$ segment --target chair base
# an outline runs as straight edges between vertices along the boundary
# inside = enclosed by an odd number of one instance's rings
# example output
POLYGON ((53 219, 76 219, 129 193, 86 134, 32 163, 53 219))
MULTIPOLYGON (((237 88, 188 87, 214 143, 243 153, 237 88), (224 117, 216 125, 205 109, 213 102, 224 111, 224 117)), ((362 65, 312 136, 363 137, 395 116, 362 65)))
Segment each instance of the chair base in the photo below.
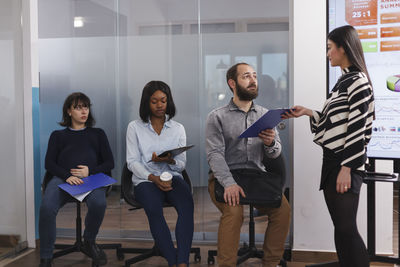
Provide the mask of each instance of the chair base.
POLYGON ((239 249, 238 254, 237 265, 241 264, 242 263, 248 259, 253 258, 259 258, 261 259, 263 257, 264 253, 262 250, 258 250, 255 246, 250 246, 246 243, 244 243, 243 247, 239 249))
MULTIPOLYGON (((82 250, 83 244, 83 243, 81 239, 77 240, 73 245, 69 244, 55 244, 54 246, 57 251, 53 254, 53 259, 56 258, 72 253, 77 252, 81 252, 87 256, 91 257, 85 253, 86 252, 82 250)), ((98 246, 102 249, 116 249, 117 259, 122 260, 124 255, 119 253, 119 252, 120 247, 121 249, 121 244, 98 244, 98 246)), ((98 266, 93 260, 92 263, 92 267, 96 267, 98 266)))
MULTIPOLYGON (((141 254, 139 255, 134 257, 126 260, 125 263, 125 267, 128 267, 135 263, 139 262, 154 256, 162 256, 160 250, 155 246, 153 246, 153 247, 149 249, 139 248, 123 248, 121 247, 117 249, 117 254, 119 254, 124 255, 125 253, 132 254, 141 254)), ((195 262, 199 262, 201 261, 200 248, 191 248, 190 253, 196 254, 194 256, 195 262)))
MULTIPOLYGON (((238 250, 238 254, 237 265, 238 265, 244 262, 248 259, 253 258, 263 258, 264 253, 263 250, 260 250, 255 247, 255 245, 249 245, 245 242, 242 247, 238 250)), ((217 251, 215 250, 209 250, 208 253, 208 257, 207 262, 210 266, 211 265, 215 263, 215 258, 217 255, 217 251)), ((279 265, 282 267, 287 267, 286 258, 287 255, 290 255, 290 249, 289 251, 285 250, 284 255, 284 259, 281 259, 279 265)))
POLYGON ((341 266, 338 264, 340 263, 336 261, 334 262, 319 263, 315 264, 305 265, 305 267, 337 267, 341 266))
MULTIPOLYGON (((76 202, 76 214, 77 212, 76 219, 75 242, 73 245, 67 244, 56 244, 55 243, 54 248, 59 250, 61 250, 54 253, 53 254, 53 258, 57 258, 74 252, 81 252, 85 254, 86 256, 91 257, 85 253, 82 249, 83 245, 82 236, 82 230, 81 207, 81 202, 77 201, 76 202)), ((122 260, 124 257, 124 255, 118 252, 121 247, 121 244, 98 244, 98 247, 102 249, 116 249, 116 253, 118 260, 122 260)), ((98 266, 93 260, 92 263, 92 267, 96 267, 98 266)))

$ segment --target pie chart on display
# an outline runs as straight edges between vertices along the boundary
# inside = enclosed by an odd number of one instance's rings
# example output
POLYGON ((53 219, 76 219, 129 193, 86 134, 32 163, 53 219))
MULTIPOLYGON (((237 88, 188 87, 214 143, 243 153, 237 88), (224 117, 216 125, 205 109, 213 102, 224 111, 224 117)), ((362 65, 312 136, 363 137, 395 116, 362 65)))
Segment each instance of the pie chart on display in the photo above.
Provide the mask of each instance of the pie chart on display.
POLYGON ((387 88, 392 91, 399 92, 400 92, 400 75, 394 75, 389 77, 388 77, 386 81, 387 83, 387 88))

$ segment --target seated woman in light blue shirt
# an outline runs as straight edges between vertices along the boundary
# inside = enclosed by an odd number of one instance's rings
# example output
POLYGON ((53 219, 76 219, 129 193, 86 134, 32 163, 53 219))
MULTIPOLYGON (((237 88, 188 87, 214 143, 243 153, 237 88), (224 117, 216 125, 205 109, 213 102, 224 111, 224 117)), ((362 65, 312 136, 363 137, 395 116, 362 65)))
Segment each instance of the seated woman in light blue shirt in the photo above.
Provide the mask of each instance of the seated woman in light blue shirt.
POLYGON ((143 206, 149 221, 150 229, 156 245, 168 262, 168 266, 188 267, 189 257, 193 234, 193 200, 189 186, 184 180, 181 173, 185 167, 186 161, 186 152, 175 156, 157 157, 161 152, 186 145, 186 137, 185 130, 182 124, 172 120, 176 110, 169 86, 161 81, 151 81, 144 86, 140 106, 140 114, 141 120, 136 120, 129 123, 126 136, 127 148, 127 167, 133 173, 132 178, 136 200, 143 206), (170 231, 163 215, 163 204, 166 201, 173 205, 178 214, 175 233, 178 248, 174 247, 170 231), (159 176, 165 171, 173 175, 172 182, 162 181, 159 176))

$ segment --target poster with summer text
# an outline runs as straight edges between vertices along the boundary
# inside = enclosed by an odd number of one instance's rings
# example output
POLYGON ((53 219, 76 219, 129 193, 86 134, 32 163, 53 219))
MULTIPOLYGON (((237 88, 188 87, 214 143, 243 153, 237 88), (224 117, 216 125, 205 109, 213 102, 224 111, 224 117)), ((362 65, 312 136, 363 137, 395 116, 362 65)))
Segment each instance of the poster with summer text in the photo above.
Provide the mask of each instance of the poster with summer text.
MULTIPOLYGON (((373 133, 372 138, 368 146, 368 156, 378 158, 400 158, 400 0, 328 0, 329 13, 328 22, 330 31, 337 27, 349 24, 356 28, 360 37, 362 44, 369 74, 370 74, 374 92, 376 113, 376 119, 373 124, 373 133)), ((329 67, 329 91, 333 88, 337 80, 342 75, 339 67, 329 67)))

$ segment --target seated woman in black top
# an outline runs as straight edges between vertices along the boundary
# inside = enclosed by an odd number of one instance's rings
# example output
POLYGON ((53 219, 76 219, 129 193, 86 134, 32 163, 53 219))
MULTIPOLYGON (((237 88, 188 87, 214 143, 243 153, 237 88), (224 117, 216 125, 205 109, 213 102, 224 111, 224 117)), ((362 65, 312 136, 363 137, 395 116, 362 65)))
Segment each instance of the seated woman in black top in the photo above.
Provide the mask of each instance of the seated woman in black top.
MULTIPOLYGON (((59 210, 71 197, 71 196, 57 186, 66 182, 72 185, 78 185, 84 182, 80 179, 99 172, 109 173, 114 166, 113 156, 110 148, 108 140, 103 130, 99 128, 92 128, 95 122, 90 109, 91 104, 89 99, 85 94, 77 92, 68 96, 64 103, 63 110, 63 118, 59 125, 67 127, 62 130, 57 130, 52 133, 49 140, 45 161, 45 168, 53 177, 48 183, 42 199, 39 221, 40 247, 41 266, 51 266, 53 251, 56 235, 56 216, 59 210)), ((95 240, 103 219, 106 207, 106 188, 99 188, 92 191, 85 199, 88 209, 85 220, 84 243, 83 249, 91 256, 96 264, 101 265, 106 264, 107 260, 105 253, 96 245, 95 240)))

